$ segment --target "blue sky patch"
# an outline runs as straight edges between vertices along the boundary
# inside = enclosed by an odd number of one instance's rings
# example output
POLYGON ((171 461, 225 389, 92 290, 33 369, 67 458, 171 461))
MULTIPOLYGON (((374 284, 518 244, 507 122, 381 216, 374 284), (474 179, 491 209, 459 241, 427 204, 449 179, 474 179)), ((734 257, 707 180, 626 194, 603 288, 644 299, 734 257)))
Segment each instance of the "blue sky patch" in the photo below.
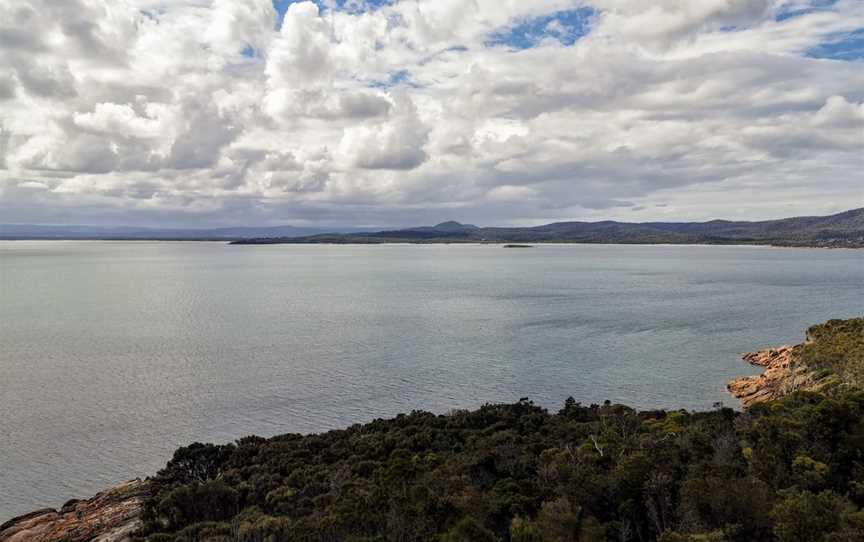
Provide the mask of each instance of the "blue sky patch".
POLYGON ((566 46, 571 45, 590 31, 591 19, 595 12, 590 8, 585 7, 576 9, 556 12, 548 15, 521 20, 506 28, 497 31, 490 35, 486 42, 486 46, 496 46, 501 45, 517 49, 527 49, 535 46, 545 39, 554 39, 566 46))
MULTIPOLYGON (((336 9, 352 13, 360 13, 368 11, 373 11, 381 7, 394 4, 397 0, 335 0, 336 9)), ((281 22, 290 5, 304 0, 273 0, 273 5, 277 13, 277 26, 281 26, 281 22)), ((333 3, 323 0, 311 0, 317 4, 322 12, 328 9, 327 5, 333 3)))
POLYGON ((828 10, 836 4, 837 0, 812 0, 807 7, 793 6, 781 6, 775 15, 775 20, 778 22, 815 12, 828 10))
POLYGON ((810 49, 806 52, 806 56, 813 58, 829 59, 850 61, 859 60, 864 60, 864 28, 852 32, 834 35, 831 39, 816 46, 810 49))
POLYGON ((407 70, 400 70, 390 74, 389 85, 394 86, 404 82, 408 81, 411 75, 407 70))
POLYGON ((373 88, 385 89, 404 84, 415 88, 418 86, 411 82, 411 73, 406 70, 400 70, 390 73, 387 80, 380 80, 371 82, 369 86, 373 88))

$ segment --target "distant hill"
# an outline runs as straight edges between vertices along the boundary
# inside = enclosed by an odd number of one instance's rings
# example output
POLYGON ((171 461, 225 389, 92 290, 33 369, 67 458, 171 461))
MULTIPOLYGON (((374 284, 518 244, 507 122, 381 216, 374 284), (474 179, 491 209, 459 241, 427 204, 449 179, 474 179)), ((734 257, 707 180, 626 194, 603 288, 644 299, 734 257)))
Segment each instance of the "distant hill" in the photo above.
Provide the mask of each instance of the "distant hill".
POLYGON ((237 240, 235 244, 324 243, 350 244, 409 243, 474 243, 479 242, 502 243, 541 243, 545 242, 635 244, 750 244, 783 246, 864 247, 864 207, 829 216, 817 217, 800 217, 763 221, 734 221, 716 220, 698 223, 661 222, 629 223, 612 221, 590 222, 561 222, 533 227, 480 227, 451 221, 432 226, 393 230, 342 234, 338 233, 285 237, 266 237, 237 240))
POLYGON ((231 227, 203 229, 84 226, 0 224, 0 239, 137 240, 206 240, 231 241, 235 244, 326 243, 343 244, 420 243, 542 243, 547 242, 633 244, 750 244, 792 246, 864 247, 864 208, 822 217, 800 217, 756 222, 716 220, 696 223, 678 222, 631 223, 612 221, 588 222, 560 222, 532 227, 481 227, 449 221, 432 226, 376 231, 358 228, 338 228, 332 229, 297 227, 288 225, 269 227, 231 227))
MULTIPOLYGON (((331 229, 295 227, 287 225, 271 227, 230 227, 206 229, 115 227, 73 225, 69 226, 59 225, 0 224, 0 239, 9 240, 37 240, 44 239, 67 240, 218 240, 227 241, 250 238, 288 238, 315 235, 334 231, 331 229)), ((364 231, 359 228, 339 228, 339 233, 364 231)))

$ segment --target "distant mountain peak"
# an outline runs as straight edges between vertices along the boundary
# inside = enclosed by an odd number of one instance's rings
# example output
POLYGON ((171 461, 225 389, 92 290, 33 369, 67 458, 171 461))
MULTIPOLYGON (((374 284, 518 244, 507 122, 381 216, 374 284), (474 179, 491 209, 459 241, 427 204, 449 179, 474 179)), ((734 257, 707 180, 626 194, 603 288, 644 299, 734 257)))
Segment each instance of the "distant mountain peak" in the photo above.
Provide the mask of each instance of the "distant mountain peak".
POLYGON ((450 220, 452 221, 448 221, 442 222, 434 226, 434 229, 443 230, 454 230, 479 229, 479 227, 475 225, 471 224, 463 224, 459 222, 450 220))

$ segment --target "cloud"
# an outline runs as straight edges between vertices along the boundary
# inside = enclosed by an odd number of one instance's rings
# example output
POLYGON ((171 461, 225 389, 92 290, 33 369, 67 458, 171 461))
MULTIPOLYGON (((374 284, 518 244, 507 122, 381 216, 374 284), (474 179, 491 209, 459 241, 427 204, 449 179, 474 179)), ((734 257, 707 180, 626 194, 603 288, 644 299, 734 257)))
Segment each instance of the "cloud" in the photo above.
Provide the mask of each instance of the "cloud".
POLYGON ((21 62, 16 71, 18 80, 27 92, 36 97, 61 99, 73 97, 77 94, 73 77, 67 65, 60 62, 37 62, 30 63, 21 62))
POLYGON ((682 39, 695 36, 701 32, 709 32, 731 27, 749 27, 765 21, 771 13, 772 0, 701 0, 697 2, 681 2, 674 0, 656 0, 648 2, 636 0, 601 0, 598 4, 602 12, 602 32, 623 40, 635 42, 643 46, 667 47, 682 39))
POLYGON ((206 30, 206 41, 219 52, 228 56, 233 56, 247 48, 260 51, 266 50, 273 38, 272 30, 276 16, 276 12, 270 0, 247 0, 240 2, 233 0, 215 0, 212 6, 212 15, 206 30))
POLYGON ((396 97, 396 106, 392 115, 385 121, 372 125, 358 125, 345 130, 340 147, 341 152, 351 166, 374 170, 410 170, 418 167, 429 158, 424 148, 429 137, 430 129, 419 117, 416 107, 407 95, 402 94, 396 97))
POLYGON ((280 2, 265 0, 68 0, 22 0, 0 4, 0 211, 6 221, 96 222, 133 220, 142 224, 304 223, 406 225, 458 216, 482 223, 534 223, 558 219, 759 217, 828 212, 863 204, 864 60, 859 41, 864 24, 864 4, 857 0, 699 0, 443 0, 280 2))
POLYGON ((125 137, 149 138, 158 137, 166 128, 160 118, 168 113, 161 104, 146 104, 144 114, 139 115, 130 104, 98 103, 92 112, 73 114, 73 123, 80 128, 98 133, 114 134, 125 137))
POLYGON ((213 166, 217 163, 223 147, 232 142, 240 128, 232 123, 232 119, 221 116, 211 107, 201 104, 197 100, 187 104, 183 107, 185 114, 185 123, 172 145, 166 166, 175 169, 207 168, 213 166))
POLYGON ((308 86, 322 80, 327 80, 334 75, 335 67, 331 52, 330 28, 326 20, 320 16, 317 4, 307 1, 291 4, 283 19, 279 38, 269 53, 266 71, 270 84, 274 86, 308 86))

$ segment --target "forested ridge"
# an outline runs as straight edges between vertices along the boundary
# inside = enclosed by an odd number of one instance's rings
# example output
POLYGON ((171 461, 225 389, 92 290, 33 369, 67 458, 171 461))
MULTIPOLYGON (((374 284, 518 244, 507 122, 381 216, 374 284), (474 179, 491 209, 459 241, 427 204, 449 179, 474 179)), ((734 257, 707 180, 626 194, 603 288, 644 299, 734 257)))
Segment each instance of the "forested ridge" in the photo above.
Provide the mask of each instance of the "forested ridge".
POLYGON ((512 541, 516 542, 605 541, 719 542, 724 541, 864 541, 864 393, 853 383, 861 353, 864 319, 832 322, 811 330, 808 363, 835 370, 854 358, 856 371, 844 374, 844 385, 832 387, 824 393, 800 392, 740 412, 720 405, 708 412, 638 411, 618 404, 582 405, 571 398, 555 413, 526 400, 440 415, 417 412, 316 435, 285 435, 268 439, 248 437, 228 445, 196 444, 179 449, 164 470, 151 480, 152 494, 145 507, 145 525, 139 536, 150 541, 512 541))

